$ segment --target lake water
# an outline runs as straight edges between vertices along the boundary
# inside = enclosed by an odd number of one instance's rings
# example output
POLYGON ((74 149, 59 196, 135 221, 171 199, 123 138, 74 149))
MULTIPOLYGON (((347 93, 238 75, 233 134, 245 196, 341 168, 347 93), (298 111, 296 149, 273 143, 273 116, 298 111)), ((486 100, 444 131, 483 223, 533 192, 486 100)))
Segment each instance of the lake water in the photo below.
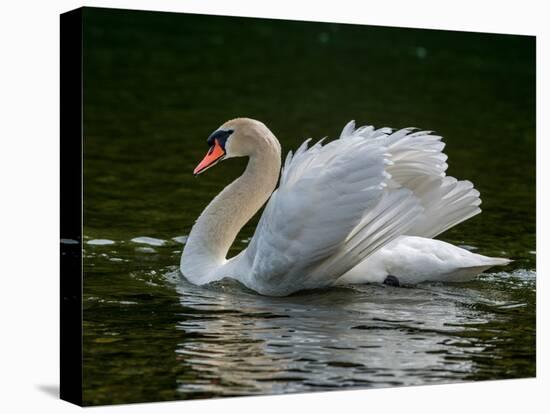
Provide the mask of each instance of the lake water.
MULTIPOLYGON (((228 396, 430 384, 535 376, 536 243, 535 236, 535 43, 527 37, 324 24, 86 9, 84 16, 84 120, 84 403, 90 405, 228 396), (224 121, 240 115, 263 120, 280 139, 284 154, 308 138, 336 137, 347 121, 394 127, 416 126, 436 131, 446 138, 450 175, 471 180, 481 192, 483 213, 442 235, 442 239, 486 255, 514 258, 510 266, 489 271, 474 281, 463 284, 427 284, 402 288, 368 285, 299 293, 285 298, 262 297, 232 282, 197 288, 185 281, 177 271, 182 248, 196 217, 217 193, 243 171, 245 160, 227 160, 196 179, 191 172, 207 150, 206 137, 224 121)), ((257 223, 257 216, 240 233, 229 255, 244 249, 257 223)))

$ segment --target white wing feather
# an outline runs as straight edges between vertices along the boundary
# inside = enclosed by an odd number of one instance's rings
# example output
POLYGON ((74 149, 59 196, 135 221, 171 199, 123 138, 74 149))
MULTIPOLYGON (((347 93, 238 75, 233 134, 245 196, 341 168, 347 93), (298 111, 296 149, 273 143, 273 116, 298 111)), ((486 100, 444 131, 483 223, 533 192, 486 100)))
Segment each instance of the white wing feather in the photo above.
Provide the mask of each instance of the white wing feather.
POLYGON ((447 156, 442 151, 446 145, 441 141, 442 137, 437 135, 431 135, 431 131, 423 131, 413 132, 415 128, 406 128, 395 132, 384 138, 386 140, 393 164, 387 168, 392 177, 391 185, 408 188, 418 197, 425 210, 424 214, 407 233, 408 235, 432 238, 463 221, 481 213, 479 193, 470 181, 459 181, 455 178, 446 176, 447 164, 447 156))
POLYGON ((439 135, 431 135, 431 131, 416 131, 410 127, 393 132, 390 128, 376 129, 370 125, 356 129, 352 120, 343 129, 339 139, 322 146, 323 139, 308 149, 308 139, 294 153, 289 152, 282 171, 280 185, 269 200, 248 248, 240 255, 250 271, 240 277, 242 283, 259 292, 270 295, 286 295, 299 290, 334 285, 338 279, 386 244, 404 234, 431 238, 479 212, 479 193, 469 181, 461 181, 445 176, 447 156, 442 152, 444 146, 439 135))
POLYGON ((303 289, 330 286, 344 273, 378 248, 408 230, 423 211, 418 199, 410 190, 403 188, 390 188, 388 184, 391 176, 387 168, 392 164, 387 141, 379 138, 387 137, 388 129, 361 128, 355 133, 346 133, 354 129, 351 122, 344 129, 341 138, 323 146, 320 141, 307 150, 308 139, 294 154, 289 153, 283 169, 279 188, 274 192, 266 207, 250 244, 240 259, 246 261, 250 272, 241 276, 241 281, 258 292, 271 295, 285 295, 303 289), (365 134, 374 139, 365 140, 365 134))

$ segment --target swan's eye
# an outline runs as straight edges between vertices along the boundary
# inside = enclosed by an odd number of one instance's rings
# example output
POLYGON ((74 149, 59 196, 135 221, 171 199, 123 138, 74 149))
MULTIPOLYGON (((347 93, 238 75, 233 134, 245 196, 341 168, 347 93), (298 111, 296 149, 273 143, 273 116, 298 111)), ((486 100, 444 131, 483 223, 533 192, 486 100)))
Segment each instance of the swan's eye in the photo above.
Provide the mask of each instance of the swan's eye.
POLYGON ((213 147, 215 143, 216 140, 220 146, 225 150, 226 141, 231 135, 234 131, 233 129, 219 129, 215 131, 207 138, 207 143, 209 147, 213 147))

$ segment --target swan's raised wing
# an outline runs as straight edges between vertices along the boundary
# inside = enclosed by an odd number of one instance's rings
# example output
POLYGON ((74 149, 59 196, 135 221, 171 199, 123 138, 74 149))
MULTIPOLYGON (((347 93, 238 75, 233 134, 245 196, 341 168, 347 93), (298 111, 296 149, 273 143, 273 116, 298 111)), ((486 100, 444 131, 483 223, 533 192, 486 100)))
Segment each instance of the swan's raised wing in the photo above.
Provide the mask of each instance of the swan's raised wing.
MULTIPOLYGON (((471 182, 466 180, 459 181, 453 177, 446 176, 447 164, 447 156, 442 152, 445 145, 441 140, 442 136, 432 135, 432 131, 417 131, 413 128, 405 128, 390 134, 385 138, 392 163, 388 170, 392 177, 390 185, 394 185, 410 189, 420 201, 425 210, 424 214, 406 234, 411 235, 432 238, 452 227, 480 213, 480 195, 471 182)), ((368 140, 373 136, 366 136, 368 140)))
POLYGON ((240 259, 248 262, 246 267, 252 270, 246 275, 238 275, 243 283, 261 293, 273 295, 284 295, 303 289, 330 286, 344 273, 378 248, 407 231, 422 213, 423 209, 411 190, 398 185, 390 185, 391 175, 388 171, 391 155, 388 151, 387 130, 372 130, 368 140, 361 134, 345 132, 354 126, 350 122, 343 132, 341 138, 323 146, 321 141, 307 149, 308 140, 293 155, 289 152, 281 177, 280 185, 268 202, 252 240, 240 259))

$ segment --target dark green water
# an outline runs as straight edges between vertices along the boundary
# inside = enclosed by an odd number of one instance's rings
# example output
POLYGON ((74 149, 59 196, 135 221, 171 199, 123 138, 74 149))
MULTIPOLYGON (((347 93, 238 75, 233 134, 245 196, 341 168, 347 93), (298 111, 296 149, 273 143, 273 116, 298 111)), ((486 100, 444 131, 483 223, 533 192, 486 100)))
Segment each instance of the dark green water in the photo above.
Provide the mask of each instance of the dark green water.
MULTIPOLYGON (((84 402, 89 405, 352 388, 363 388, 528 377, 535 375, 535 41, 527 37, 184 15, 87 9, 84 14, 85 28, 84 119, 84 402), (440 236, 445 240, 484 254, 514 258, 513 264, 462 285, 425 284, 412 288, 361 286, 303 293, 285 298, 265 298, 228 283, 201 289, 183 281, 177 271, 184 238, 206 204, 244 169, 245 160, 228 160, 195 179, 191 172, 206 151, 206 137, 223 122, 240 115, 263 120, 278 137, 285 153, 309 137, 337 136, 346 121, 393 127, 415 126, 436 131, 446 138, 450 175, 473 181, 482 194, 484 213, 440 236), (108 240, 110 244, 96 244, 98 239, 108 240)), ((243 250, 255 227, 255 219, 242 230, 230 254, 243 250)))

